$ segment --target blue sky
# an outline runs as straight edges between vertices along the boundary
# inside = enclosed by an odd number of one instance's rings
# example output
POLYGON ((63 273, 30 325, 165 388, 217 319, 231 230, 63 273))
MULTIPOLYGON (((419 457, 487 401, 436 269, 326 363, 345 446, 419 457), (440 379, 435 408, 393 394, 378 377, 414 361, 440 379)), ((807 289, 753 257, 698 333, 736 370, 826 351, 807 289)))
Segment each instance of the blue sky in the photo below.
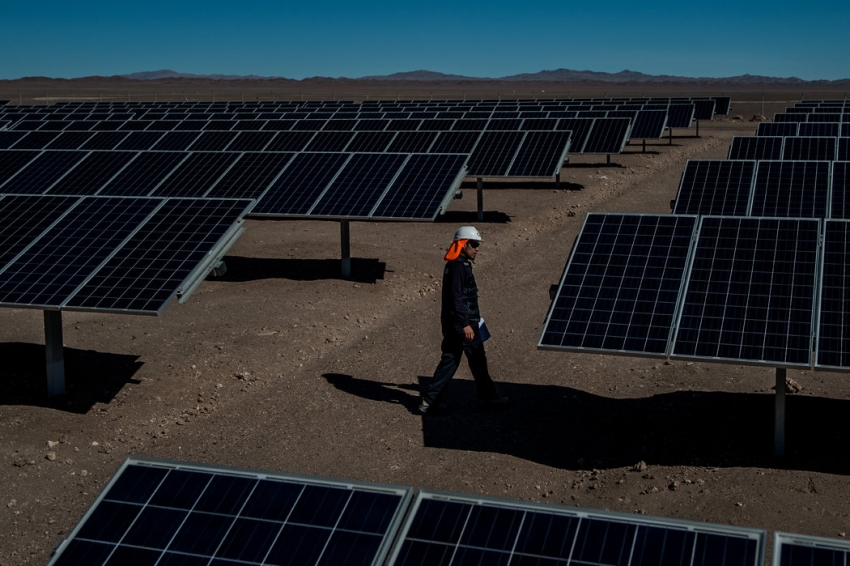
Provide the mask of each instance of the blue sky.
POLYGON ((504 1, 409 2, 310 0, 296 2, 255 0, 201 1, 70 0, 0 1, 0 79, 40 76, 67 78, 95 75, 115 75, 166 69, 187 73, 275 76, 298 79, 315 76, 356 77, 420 70, 481 77, 497 77, 562 68, 606 72, 630 71, 698 77, 724 77, 745 74, 830 80, 850 78, 850 0, 827 0, 811 3, 780 1, 699 2, 658 0, 504 1))

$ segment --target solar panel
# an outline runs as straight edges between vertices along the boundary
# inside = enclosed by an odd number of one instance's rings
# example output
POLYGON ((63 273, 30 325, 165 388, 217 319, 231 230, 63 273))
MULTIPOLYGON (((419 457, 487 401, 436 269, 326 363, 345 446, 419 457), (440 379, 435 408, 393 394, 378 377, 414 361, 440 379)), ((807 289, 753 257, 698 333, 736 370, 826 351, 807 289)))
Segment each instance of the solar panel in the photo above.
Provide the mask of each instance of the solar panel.
POLYGON ((429 151, 432 153, 471 153, 476 146, 482 133, 478 131, 453 131, 449 132, 440 132, 429 151))
POLYGON ((182 162, 187 158, 187 154, 180 152, 142 152, 109 182, 99 192, 99 196, 147 196, 182 162))
POLYGON ((86 152, 73 151, 47 150, 42 152, 21 169, 4 184, 0 188, 5 193, 42 194, 86 156, 86 152))
POLYGON ((0 131, 0 150, 8 149, 14 145, 18 141, 22 138, 28 134, 26 132, 18 131, 0 131))
POLYGON ((838 149, 837 151, 836 160, 841 161, 850 161, 850 138, 846 137, 839 137, 838 140, 838 149))
POLYGON ((129 152, 96 151, 90 153, 71 171, 49 189, 49 194, 82 195, 91 195, 96 194, 103 184, 109 180, 134 158, 136 154, 129 152))
POLYGON ((826 218, 829 201, 829 189, 830 163, 825 161, 758 161, 753 188, 753 194, 750 215, 755 216, 806 218, 826 218))
POLYGON ((813 314, 820 221, 813 219, 719 217, 704 216, 700 222, 698 236, 674 339, 672 357, 741 361, 787 367, 811 365, 813 314))
POLYGON ((128 134, 126 138, 115 147, 116 150, 130 150, 134 151, 145 150, 150 150, 165 134, 160 131, 133 131, 128 134))
POLYGON ((570 153, 574 153, 578 154, 582 153, 595 119, 585 118, 563 118, 559 120, 557 128, 560 131, 572 131, 570 149, 570 153))
POLYGON ((850 223, 845 220, 829 220, 825 222, 823 252, 823 263, 821 277, 821 292, 819 309, 816 363, 816 367, 835 368, 850 368, 850 336, 846 331, 850 318, 850 265, 850 223))
POLYGON ((538 347, 542 349, 601 350, 660 356, 666 355, 688 256, 696 225, 696 216, 687 216, 589 213, 573 248, 548 315, 538 347))
POLYGON ((279 473, 264 472, 128 457, 80 522, 59 547, 50 562, 50 566, 84 563, 93 566, 105 564, 244 564, 378 566, 384 563, 392 541, 411 498, 411 488, 341 481, 279 473))
POLYGON ((149 149, 157 151, 163 150, 172 151, 184 151, 200 136, 199 132, 185 131, 171 131, 166 133, 149 149))
POLYGON ((780 137, 756 136, 734 136, 729 150, 728 159, 735 160, 765 160, 770 159, 775 160, 782 159, 782 151, 784 138, 780 137))
POLYGON ((424 154, 410 156, 370 218, 433 220, 448 204, 465 176, 465 163, 468 155, 424 154))
POLYGON ((345 131, 319 131, 314 136, 304 149, 304 151, 323 152, 340 152, 345 151, 348 145, 355 136, 355 132, 345 131))
POLYGON ((263 151, 274 139, 277 134, 276 132, 242 131, 227 147, 227 151, 263 151))
POLYGON ((206 193, 237 159, 239 155, 234 153, 204 152, 196 152, 189 154, 153 192, 150 196, 173 197, 204 197, 206 193))
POLYGON ((507 174, 508 169, 524 138, 524 132, 514 131, 488 131, 483 132, 471 154, 467 164, 469 176, 503 176, 507 174))
POLYGON ((667 125, 668 128, 690 128, 691 125, 694 119, 695 108, 693 103, 685 103, 683 104, 670 104, 667 109, 668 116, 667 125))
POLYGON ((54 131, 45 131, 41 132, 30 132, 22 138, 12 147, 15 149, 43 149, 51 142, 60 135, 60 132, 54 131))
POLYGON ((210 197, 241 198, 258 198, 290 162, 295 154, 289 153, 277 153, 254 152, 242 154, 234 164, 205 196, 210 197))
POLYGON ((798 132, 798 128, 799 124, 795 122, 762 122, 758 124, 756 135, 759 136, 777 136, 781 137, 792 136, 796 136, 798 132))
POLYGON ((80 285, 121 245, 156 207, 160 203, 149 199, 87 197, 83 199, 54 226, 42 235, 16 259, 5 266, 0 275, 0 304, 8 306, 25 306, 35 308, 59 308, 80 285))
POLYGON ((197 270, 202 270, 204 277, 213 266, 209 264, 216 259, 215 250, 252 203, 250 200, 198 199, 168 199, 136 232, 71 298, 63 307, 68 310, 92 310, 149 314, 159 314, 181 289, 181 285, 197 270))
POLYGON ((821 160, 830 161, 835 160, 836 154, 836 137, 805 137, 797 136, 795 137, 789 137, 785 139, 782 159, 789 160, 821 160))
POLYGON ((832 172, 832 182, 831 199, 830 218, 837 219, 850 219, 850 163, 843 161, 838 161, 833 163, 832 172))
POLYGON ((748 212, 751 189, 756 165, 756 161, 708 160, 688 160, 680 184, 675 203, 673 214, 745 216, 748 212))
POLYGON ((830 137, 834 138, 839 136, 841 132, 841 124, 837 123, 811 122, 807 122, 798 124, 798 133, 795 135, 813 137, 813 136, 826 137, 830 137))
POLYGON ((724 115, 728 115, 731 109, 731 97, 725 96, 715 96, 711 97, 715 102, 715 114, 724 115))
POLYGON ((386 148, 386 152, 411 153, 424 153, 428 152, 438 136, 438 132, 399 131, 395 133, 393 140, 386 148))
POLYGON ((777 531, 774 535, 774 542, 772 558, 772 566, 846 566, 850 557, 850 543, 845 540, 786 533, 777 531))
POLYGON ((582 153, 589 153, 616 154, 621 153, 629 137, 629 133, 631 126, 631 120, 623 118, 607 118, 603 119, 596 119, 593 124, 592 128, 582 149, 582 153))
POLYGON ((63 132, 44 147, 47 149, 59 149, 72 150, 77 149, 85 142, 94 135, 94 132, 88 132, 71 131, 67 132, 63 132))
POLYGON ((0 191, 5 182, 23 168, 35 158, 41 155, 41 152, 34 150, 26 150, 24 151, 0 151, 0 191))
POLYGON ((667 112, 664 110, 639 110, 633 123, 630 135, 630 139, 658 139, 663 136, 667 122, 667 112))
POLYGON ((341 153, 299 153, 271 186, 251 211, 252 214, 258 214, 280 216, 305 216, 332 179, 336 176, 351 154, 341 153))
POLYGON ((111 132, 97 132, 87 141, 80 146, 80 149, 85 150, 112 150, 126 138, 127 134, 126 132, 119 131, 111 132))
POLYGON ((764 531, 626 514, 420 490, 416 496, 387 566, 406 566, 462 564, 564 566, 575 564, 590 566, 627 566, 650 565, 681 566, 762 566, 766 535, 764 531))
POLYGON ((278 133, 275 137, 266 147, 266 151, 285 152, 298 152, 303 150, 316 133, 312 131, 283 131, 278 133))
POLYGON ((405 154, 385 154, 353 154, 330 184, 310 211, 310 216, 353 217, 368 216, 390 184, 407 158, 405 154))
POLYGON ((62 215, 78 202, 78 198, 70 197, 10 196, 0 197, 0 270, 28 246, 62 215))
POLYGON ((715 113, 715 101, 712 99, 695 99, 691 101, 694 105, 694 113, 693 120, 712 120, 715 113))
POLYGON ((520 147, 514 158, 510 168, 507 172, 507 176, 532 177, 552 177, 559 173, 566 158, 570 143, 571 132, 557 131, 527 131, 520 147))

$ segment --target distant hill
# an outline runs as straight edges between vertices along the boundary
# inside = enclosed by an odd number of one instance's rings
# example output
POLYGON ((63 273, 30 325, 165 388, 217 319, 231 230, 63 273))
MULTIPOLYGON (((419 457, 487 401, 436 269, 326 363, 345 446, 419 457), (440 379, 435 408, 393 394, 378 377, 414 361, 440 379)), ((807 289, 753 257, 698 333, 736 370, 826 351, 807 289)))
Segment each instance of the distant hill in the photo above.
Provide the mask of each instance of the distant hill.
MULTIPOLYGON (((598 72, 586 70, 581 71, 565 69, 557 69, 499 77, 475 77, 420 70, 376 76, 366 76, 354 78, 341 77, 335 80, 404 81, 439 82, 470 81, 541 82, 596 82, 619 83, 685 83, 749 85, 767 84, 777 86, 813 85, 850 86, 850 79, 808 81, 794 77, 781 78, 747 74, 737 76, 718 78, 674 76, 668 75, 651 75, 635 71, 625 70, 615 73, 598 72)), ((219 74, 205 75, 182 73, 170 70, 160 70, 120 75, 120 78, 140 81, 178 79, 205 80, 278 80, 284 77, 265 77, 254 75, 223 75, 219 74)), ((329 77, 313 77, 304 80, 321 79, 329 79, 329 77)))

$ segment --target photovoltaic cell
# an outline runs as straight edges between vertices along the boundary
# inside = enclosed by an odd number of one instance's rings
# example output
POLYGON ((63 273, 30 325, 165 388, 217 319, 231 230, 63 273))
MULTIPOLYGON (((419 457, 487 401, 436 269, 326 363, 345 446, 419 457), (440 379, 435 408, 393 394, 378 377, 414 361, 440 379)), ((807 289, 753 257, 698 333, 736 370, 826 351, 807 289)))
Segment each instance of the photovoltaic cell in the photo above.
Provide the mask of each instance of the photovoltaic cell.
POLYGON ((22 138, 12 147, 15 149, 43 149, 51 142, 60 135, 60 132, 54 131, 41 131, 37 132, 30 132, 22 138))
POLYGON ((546 349, 603 350, 662 356, 666 355, 676 308, 696 223, 695 216, 602 214, 590 213, 575 244, 545 324, 539 347, 546 349))
POLYGON ((757 167, 750 216, 759 216, 806 218, 826 218, 829 199, 829 185, 830 163, 823 161, 759 161, 757 167))
POLYGON ((651 565, 680 566, 760 566, 764 556, 765 532, 755 530, 605 512, 582 509, 434 492, 423 490, 418 493, 387 566, 445 566, 457 564, 471 564, 535 566, 628 566, 651 565))
POLYGON ((812 219, 713 217, 706 216, 701 219, 698 237, 673 346, 673 355, 677 357, 734 360, 788 367, 811 365, 813 314, 820 221, 812 219))
POLYGON ((316 133, 312 131, 286 131, 277 133, 279 134, 266 146, 266 151, 299 152, 303 150, 316 133))
POLYGON ((87 141, 80 146, 80 149, 85 150, 112 150, 126 138, 127 134, 126 132, 117 131, 115 132, 97 132, 87 141))
POLYGON ((438 136, 437 132, 399 131, 385 151, 391 152, 406 153, 424 153, 429 152, 432 145, 438 136))
POLYGON ((559 173, 569 149, 571 132, 557 131, 527 131, 520 147, 513 160, 507 173, 508 176, 529 177, 551 177, 559 173))
POLYGON ((842 137, 838 139, 838 152, 836 158, 839 161, 850 161, 850 137, 842 137))
POLYGON ((351 154, 341 153, 298 153, 292 161, 259 201, 252 210, 252 214, 278 215, 285 216, 290 215, 299 216, 307 213, 330 182, 339 172, 342 166, 349 158, 351 154))
POLYGON ((234 141, 227 148, 228 151, 262 151, 266 148, 276 135, 276 132, 266 131, 242 131, 234 141))
POLYGON ((3 184, 34 159, 42 154, 36 150, 27 150, 25 151, 0 151, 0 191, 5 192, 11 192, 2 189, 3 184))
POLYGON ((134 151, 145 150, 149 150, 164 136, 164 132, 160 131, 134 131, 129 133, 125 139, 116 146, 115 150, 130 150, 134 151))
POLYGON ((218 242, 244 214, 251 201, 247 200, 191 199, 168 199, 80 290, 64 306, 72 310, 101 310, 156 314, 162 311, 178 291, 180 286, 193 271, 208 258, 218 242))
POLYGON ((396 132, 386 131, 358 131, 348 145, 346 150, 352 152, 386 152, 388 147, 396 135, 396 132))
POLYGON ((850 223, 845 220, 828 220, 825 224, 823 251, 823 263, 821 277, 821 290, 816 365, 820 367, 835 368, 850 368, 850 335, 847 331, 850 318, 850 223))
POLYGON ((8 149, 14 145, 18 141, 26 135, 26 132, 18 131, 0 131, 0 150, 8 149))
POLYGON ((323 152, 340 152, 345 151, 346 147, 354 137, 354 132, 346 131, 340 131, 336 132, 328 131, 322 131, 316 133, 304 149, 304 151, 323 152))
POLYGON ((94 135, 94 132, 69 131, 61 133, 44 147, 47 149, 59 149, 72 150, 77 149, 85 142, 94 135))
POLYGON ((686 104, 670 104, 667 111, 668 113, 667 128, 690 128, 694 118, 695 107, 691 102, 686 104))
POLYGON ((475 147, 482 134, 480 131, 453 131, 449 132, 440 132, 429 151, 433 153, 471 153, 475 147))
POLYGON ((689 160, 684 171, 673 210, 674 214, 719 215, 732 216, 745 216, 748 212, 750 195, 756 163, 755 161, 709 160, 689 160))
POLYGON ((417 219, 434 219, 457 189, 465 173, 464 165, 467 159, 467 155, 420 154, 411 155, 373 214, 371 218, 417 219))
POLYGON ((184 151, 200 136, 199 132, 183 131, 171 131, 166 133, 149 149, 156 151, 166 150, 169 151, 184 151))
POLYGON ((149 199, 87 197, 83 199, 56 224, 0 273, 0 304, 41 308, 58 308, 121 244, 134 231, 160 202, 149 199))
POLYGON ((570 149, 570 153, 580 154, 584 151, 584 147, 587 141, 590 132, 593 125, 594 119, 586 118, 565 118, 559 120, 557 129, 561 131, 572 131, 570 149))
POLYGON ((782 151, 784 138, 780 137, 756 136, 737 136, 733 138, 728 155, 728 159, 735 160, 775 160, 782 159, 782 151))
POLYGON ((388 154, 353 154, 350 160, 345 164, 337 177, 331 183, 310 212, 310 216, 368 216, 407 158, 406 154, 388 154))
POLYGON ((189 151, 223 151, 227 149, 230 144, 239 134, 233 131, 203 131, 195 141, 188 148, 189 151))
POLYGON ((59 548, 49 564, 55 566, 84 563, 91 566, 110 564, 262 564, 285 566, 378 566, 383 564, 411 495, 410 488, 337 481, 327 479, 130 458, 124 464, 86 515, 59 548))

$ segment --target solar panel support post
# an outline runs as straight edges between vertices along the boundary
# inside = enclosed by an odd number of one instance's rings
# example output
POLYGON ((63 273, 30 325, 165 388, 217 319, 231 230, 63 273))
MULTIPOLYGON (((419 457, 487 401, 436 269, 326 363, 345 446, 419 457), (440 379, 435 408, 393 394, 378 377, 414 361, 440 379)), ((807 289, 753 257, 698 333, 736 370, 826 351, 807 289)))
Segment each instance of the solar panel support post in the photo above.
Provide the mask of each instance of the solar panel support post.
POLYGON ((477 179, 477 218, 479 222, 483 222, 484 218, 483 201, 483 178, 479 177, 477 179))
POLYGON ((673 141, 672 128, 668 128, 669 137, 668 135, 669 141, 669 145, 673 146, 673 141))
POLYGON ((776 368, 775 393, 775 413, 774 436, 774 456, 781 457, 785 455, 785 400, 786 372, 785 368, 776 368))
POLYGON ((45 343, 47 387, 48 397, 54 397, 65 393, 64 359, 61 311, 44 310, 45 343))
POLYGON ((349 220, 341 220, 340 223, 341 247, 341 277, 347 280, 351 278, 351 264, 350 241, 350 225, 349 220))

